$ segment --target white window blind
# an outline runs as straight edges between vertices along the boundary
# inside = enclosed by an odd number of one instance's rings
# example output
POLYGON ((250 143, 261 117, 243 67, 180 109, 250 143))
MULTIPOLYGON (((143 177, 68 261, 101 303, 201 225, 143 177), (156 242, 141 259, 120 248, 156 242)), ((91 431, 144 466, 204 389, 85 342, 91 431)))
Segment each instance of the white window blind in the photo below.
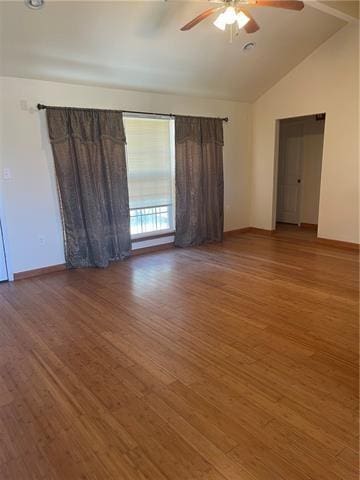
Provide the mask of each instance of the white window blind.
POLYGON ((174 141, 173 120, 164 118, 151 118, 124 116, 124 123, 127 142, 127 167, 131 224, 131 234, 136 235, 161 230, 173 229, 173 223, 174 147, 174 141))

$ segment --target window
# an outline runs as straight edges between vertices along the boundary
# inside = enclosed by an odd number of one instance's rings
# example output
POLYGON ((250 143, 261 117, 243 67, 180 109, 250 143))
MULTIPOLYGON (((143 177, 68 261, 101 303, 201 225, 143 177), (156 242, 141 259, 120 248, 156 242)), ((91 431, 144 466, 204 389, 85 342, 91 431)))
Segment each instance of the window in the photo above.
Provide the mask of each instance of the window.
POLYGON ((166 233, 174 230, 174 121, 168 118, 131 116, 125 116, 124 121, 127 143, 127 165, 130 209, 130 231, 133 238, 158 233, 166 233))

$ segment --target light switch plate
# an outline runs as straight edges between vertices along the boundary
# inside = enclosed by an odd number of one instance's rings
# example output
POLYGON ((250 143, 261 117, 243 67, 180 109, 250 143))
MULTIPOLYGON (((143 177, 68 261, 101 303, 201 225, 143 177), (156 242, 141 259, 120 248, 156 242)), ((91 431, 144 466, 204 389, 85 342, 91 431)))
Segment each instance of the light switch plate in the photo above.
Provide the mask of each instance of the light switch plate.
POLYGON ((10 168, 6 167, 3 170, 3 179, 5 180, 9 180, 13 177, 12 176, 10 168))

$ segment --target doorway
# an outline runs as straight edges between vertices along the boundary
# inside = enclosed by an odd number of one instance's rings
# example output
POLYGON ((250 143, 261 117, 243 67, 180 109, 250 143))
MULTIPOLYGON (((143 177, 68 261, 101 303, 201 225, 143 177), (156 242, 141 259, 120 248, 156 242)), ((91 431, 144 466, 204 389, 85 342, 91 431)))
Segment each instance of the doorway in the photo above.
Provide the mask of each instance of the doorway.
POLYGON ((323 144, 324 139, 325 113, 306 116, 279 120, 279 132, 277 182, 276 227, 282 227, 286 224, 299 228, 305 228, 317 231, 319 211, 320 191, 323 144))
POLYGON ((1 219, 0 222, 0 282, 7 281, 9 277, 8 276, 8 272, 6 260, 4 243, 2 226, 1 223, 1 219))

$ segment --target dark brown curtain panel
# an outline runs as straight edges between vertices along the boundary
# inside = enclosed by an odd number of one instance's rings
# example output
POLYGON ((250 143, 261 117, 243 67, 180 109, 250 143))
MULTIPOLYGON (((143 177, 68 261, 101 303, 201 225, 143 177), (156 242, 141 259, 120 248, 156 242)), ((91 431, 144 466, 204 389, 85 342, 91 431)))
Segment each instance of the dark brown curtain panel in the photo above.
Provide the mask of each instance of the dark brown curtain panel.
POLYGON ((181 247, 201 244, 207 242, 221 241, 223 237, 223 205, 224 201, 223 168, 223 127, 221 119, 188 117, 176 116, 175 121, 175 147, 176 219, 175 245, 181 247))
POLYGON ((110 261, 124 259, 129 256, 131 246, 130 235, 129 204, 125 149, 125 136, 121 112, 65 108, 47 108, 47 118, 49 134, 53 152, 63 220, 66 262, 69 267, 106 267, 110 261))

